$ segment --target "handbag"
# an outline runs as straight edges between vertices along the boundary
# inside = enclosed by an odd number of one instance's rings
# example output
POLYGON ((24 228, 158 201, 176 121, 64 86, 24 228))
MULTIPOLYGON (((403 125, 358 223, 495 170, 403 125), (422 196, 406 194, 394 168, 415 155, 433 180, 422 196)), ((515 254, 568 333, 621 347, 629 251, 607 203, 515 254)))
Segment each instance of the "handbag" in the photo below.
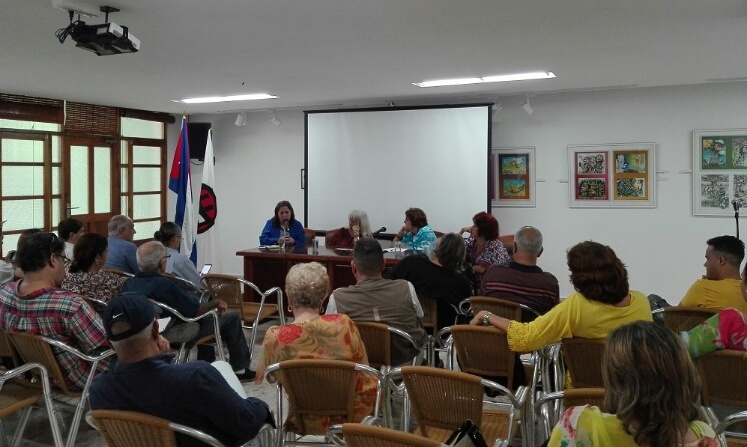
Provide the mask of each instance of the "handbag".
POLYGON ((487 447, 486 442, 476 426, 472 421, 468 419, 456 430, 452 434, 448 439, 444 445, 454 447, 487 447))

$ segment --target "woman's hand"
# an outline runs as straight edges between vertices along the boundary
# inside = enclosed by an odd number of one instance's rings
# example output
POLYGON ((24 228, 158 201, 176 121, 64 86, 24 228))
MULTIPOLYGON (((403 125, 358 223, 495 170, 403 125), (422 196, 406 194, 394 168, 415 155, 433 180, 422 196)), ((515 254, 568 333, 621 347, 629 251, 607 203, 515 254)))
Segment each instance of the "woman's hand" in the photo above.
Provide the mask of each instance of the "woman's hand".
POLYGON ((473 318, 470 322, 471 325, 483 326, 482 325, 483 318, 486 312, 487 311, 479 311, 473 318))
POLYGON ((471 227, 463 227, 459 232, 460 236, 461 235, 465 233, 470 233, 471 235, 471 227))
POLYGON ((474 265, 472 268, 473 273, 478 274, 483 274, 487 270, 484 266, 478 265, 474 265))

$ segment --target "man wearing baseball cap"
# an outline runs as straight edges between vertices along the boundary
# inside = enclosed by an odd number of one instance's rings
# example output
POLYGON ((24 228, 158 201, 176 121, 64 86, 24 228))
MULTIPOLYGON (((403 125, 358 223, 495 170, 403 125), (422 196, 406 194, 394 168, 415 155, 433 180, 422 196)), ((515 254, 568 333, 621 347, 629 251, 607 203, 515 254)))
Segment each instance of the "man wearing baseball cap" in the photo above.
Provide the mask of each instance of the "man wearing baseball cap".
MULTIPOLYGON (((114 297, 108 304, 103 313, 103 320, 107 338, 118 355, 118 364, 111 371, 101 374, 94 379, 90 389, 90 403, 92 409, 109 409, 141 412, 162 418, 206 432, 226 445, 237 445, 254 438, 265 423, 275 424, 266 403, 254 397, 242 398, 228 383, 218 370, 209 363, 198 361, 181 364, 172 364, 174 356, 170 354, 161 354, 159 328, 154 307, 147 297, 137 292, 124 292, 114 297)), ((198 445, 193 438, 179 437, 179 446, 198 445)))

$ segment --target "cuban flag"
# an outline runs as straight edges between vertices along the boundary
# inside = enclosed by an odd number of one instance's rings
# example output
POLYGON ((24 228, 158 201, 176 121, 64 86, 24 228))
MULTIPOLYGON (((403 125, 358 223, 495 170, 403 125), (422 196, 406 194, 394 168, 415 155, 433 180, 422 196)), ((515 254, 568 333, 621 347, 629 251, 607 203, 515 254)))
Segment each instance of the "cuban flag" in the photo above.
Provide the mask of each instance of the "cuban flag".
POLYGON ((197 258, 196 239, 196 222, 193 210, 193 205, 190 166, 190 155, 188 142, 187 117, 183 116, 179 136, 169 177, 169 189, 177 194, 174 222, 182 228, 182 235, 180 252, 188 257, 196 265, 197 258))

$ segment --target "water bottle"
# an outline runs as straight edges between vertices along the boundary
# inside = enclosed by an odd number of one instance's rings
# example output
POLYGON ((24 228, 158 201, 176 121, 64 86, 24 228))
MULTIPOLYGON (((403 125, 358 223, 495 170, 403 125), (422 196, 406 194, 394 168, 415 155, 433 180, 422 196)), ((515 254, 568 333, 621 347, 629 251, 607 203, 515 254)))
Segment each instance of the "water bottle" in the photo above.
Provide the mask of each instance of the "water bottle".
POLYGON ((396 258, 400 258, 402 255, 402 248, 401 243, 400 241, 396 241, 394 244, 394 250, 395 256, 396 258))
POLYGON ((284 252, 285 251, 286 241, 286 237, 287 233, 286 232, 284 228, 281 234, 280 243, 279 241, 280 250, 284 252))
POLYGON ((314 239, 313 242, 313 246, 312 251, 313 255, 318 255, 319 253, 319 241, 316 239, 314 239))

